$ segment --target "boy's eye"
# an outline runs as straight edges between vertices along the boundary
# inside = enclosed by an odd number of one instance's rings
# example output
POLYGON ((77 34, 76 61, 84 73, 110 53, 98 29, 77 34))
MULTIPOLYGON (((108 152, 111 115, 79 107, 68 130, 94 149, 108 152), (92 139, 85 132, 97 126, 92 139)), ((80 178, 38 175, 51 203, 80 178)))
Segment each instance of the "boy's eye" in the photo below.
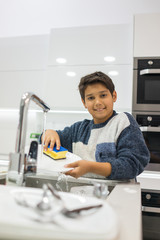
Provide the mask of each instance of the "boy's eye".
POLYGON ((95 97, 91 96, 87 98, 89 100, 93 100, 94 98, 95 97))
POLYGON ((103 98, 107 96, 107 94, 101 94, 102 99, 103 98))

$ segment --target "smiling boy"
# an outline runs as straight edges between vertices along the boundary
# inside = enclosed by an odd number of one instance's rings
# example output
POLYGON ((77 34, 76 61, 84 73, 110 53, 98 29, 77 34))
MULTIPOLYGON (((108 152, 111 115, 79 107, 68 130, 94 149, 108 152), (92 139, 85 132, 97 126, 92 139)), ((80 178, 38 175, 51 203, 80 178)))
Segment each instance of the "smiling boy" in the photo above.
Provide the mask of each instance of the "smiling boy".
POLYGON ((93 118, 92 120, 84 120, 80 122, 77 122, 61 131, 46 130, 44 142, 44 150, 47 150, 49 144, 52 151, 54 144, 59 149, 61 145, 66 148, 71 152, 81 157, 81 160, 66 165, 66 167, 73 167, 74 169, 67 172, 66 175, 70 175, 77 178, 87 173, 94 173, 108 178, 109 179, 130 179, 134 178, 142 172, 150 160, 149 153, 138 125, 132 116, 128 113, 122 113, 118 114, 113 110, 113 106, 117 99, 117 94, 112 80, 105 74, 101 72, 96 72, 81 78, 79 85, 79 90, 84 107, 86 108, 93 118))

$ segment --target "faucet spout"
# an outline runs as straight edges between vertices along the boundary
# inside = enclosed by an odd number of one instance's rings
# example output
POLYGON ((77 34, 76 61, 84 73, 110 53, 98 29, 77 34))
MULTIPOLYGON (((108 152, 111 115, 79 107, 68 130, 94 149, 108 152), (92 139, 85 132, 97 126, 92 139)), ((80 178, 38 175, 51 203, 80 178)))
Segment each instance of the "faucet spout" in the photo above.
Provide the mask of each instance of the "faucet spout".
POLYGON ((27 121, 27 117, 28 109, 30 101, 32 101, 34 102, 43 109, 44 112, 48 112, 50 109, 48 105, 46 103, 33 93, 32 92, 28 92, 23 94, 21 100, 20 105, 19 118, 19 122, 17 132, 16 144, 15 148, 15 152, 14 154, 10 154, 11 157, 10 162, 11 160, 10 166, 13 166, 14 170, 16 170, 15 168, 19 168, 17 169, 18 174, 22 171, 22 167, 25 163, 26 162, 25 145, 26 135, 27 121), (16 163, 15 165, 14 163, 15 161, 16 163))
POLYGON ((15 148, 16 153, 20 153, 20 157, 19 162, 18 172, 20 172, 22 164, 24 163, 24 158, 25 158, 24 154, 25 144, 26 135, 27 121, 27 115, 29 104, 31 100, 33 101, 42 108, 44 112, 48 112, 50 109, 48 105, 46 103, 33 93, 32 92, 28 92, 23 94, 21 99, 20 106, 19 119, 19 123, 17 133, 16 146, 16 150, 15 148))
POLYGON ((19 118, 19 122, 17 134, 16 149, 15 149, 17 153, 22 153, 24 149, 25 145, 26 130, 27 124, 27 117, 28 107, 31 100, 33 101, 42 108, 44 112, 48 112, 50 109, 48 105, 46 103, 33 93, 29 92, 25 93, 24 93, 21 99, 20 106, 19 118))

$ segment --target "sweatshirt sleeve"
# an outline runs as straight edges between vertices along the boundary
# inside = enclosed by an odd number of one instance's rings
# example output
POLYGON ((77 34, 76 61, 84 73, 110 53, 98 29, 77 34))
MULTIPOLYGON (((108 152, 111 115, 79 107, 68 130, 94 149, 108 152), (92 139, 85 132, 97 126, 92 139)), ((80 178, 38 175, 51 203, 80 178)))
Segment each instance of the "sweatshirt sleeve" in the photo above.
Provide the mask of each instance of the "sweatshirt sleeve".
MULTIPOLYGON (((56 131, 58 134, 60 138, 61 143, 61 147, 62 146, 68 150, 68 151, 72 152, 72 125, 71 127, 67 127, 63 129, 65 130, 58 130, 56 131)), ((40 144, 42 144, 41 138, 43 133, 41 133, 41 134, 38 141, 39 141, 40 144)))
POLYGON ((116 158, 111 158, 107 159, 107 162, 110 162, 112 167, 112 172, 108 179, 133 179, 143 171, 145 167, 148 163, 150 159, 150 155, 148 149, 146 145, 141 131, 137 123, 134 119, 130 114, 127 114, 128 117, 130 122, 130 125, 122 131, 117 141, 116 148, 116 158))
POLYGON ((57 130, 57 132, 60 138, 61 144, 64 148, 68 149, 69 152, 73 152, 73 142, 79 141, 76 139, 79 139, 82 134, 83 136, 83 130, 86 125, 84 124, 88 121, 85 120, 84 121, 80 121, 75 123, 68 127, 66 127, 62 130, 57 130))
POLYGON ((72 152, 72 126, 70 127, 66 127, 62 130, 58 130, 56 131, 58 134, 60 138, 61 144, 61 146, 65 148, 70 152, 72 152))

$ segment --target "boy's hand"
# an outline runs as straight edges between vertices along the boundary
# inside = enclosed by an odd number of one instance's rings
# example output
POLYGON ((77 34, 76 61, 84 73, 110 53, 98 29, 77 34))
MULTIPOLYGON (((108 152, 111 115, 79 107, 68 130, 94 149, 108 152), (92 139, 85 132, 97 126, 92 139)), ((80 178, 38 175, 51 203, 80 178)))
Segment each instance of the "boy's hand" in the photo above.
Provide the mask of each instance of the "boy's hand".
POLYGON ((91 172, 89 173, 94 173, 106 177, 110 176, 112 171, 112 167, 110 163, 108 162, 99 162, 83 160, 79 160, 79 161, 74 162, 70 164, 65 165, 65 167, 71 168, 71 167, 75 169, 66 172, 65 174, 68 175, 72 176, 76 178, 77 178, 85 174, 91 172))
POLYGON ((61 145, 59 136, 57 132, 53 130, 49 129, 45 131, 45 135, 44 133, 41 138, 41 142, 43 143, 43 135, 44 137, 44 151, 47 151, 48 150, 48 146, 50 143, 50 150, 52 151, 55 144, 56 144, 56 149, 59 150, 61 145))
POLYGON ((70 168, 74 167, 73 168, 75 169, 66 172, 65 175, 69 175, 73 177, 78 178, 83 175, 89 172, 90 172, 90 167, 91 161, 84 160, 81 160, 65 165, 65 167, 70 168))

